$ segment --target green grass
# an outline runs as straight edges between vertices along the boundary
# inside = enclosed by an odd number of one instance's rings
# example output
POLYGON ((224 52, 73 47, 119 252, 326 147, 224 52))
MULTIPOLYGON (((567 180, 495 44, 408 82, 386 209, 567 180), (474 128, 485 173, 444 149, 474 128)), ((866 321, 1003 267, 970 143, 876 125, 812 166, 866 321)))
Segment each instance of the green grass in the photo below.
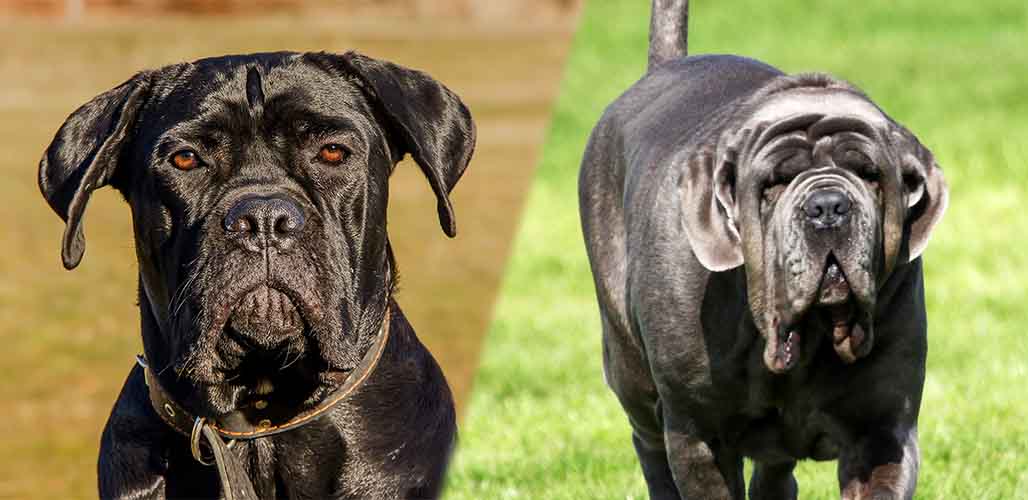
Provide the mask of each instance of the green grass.
MULTIPOLYGON (((920 428, 922 459, 918 498, 1024 499, 1028 483, 1028 397, 1023 386, 1028 373, 1028 341, 1024 327, 1028 314, 1028 210, 1024 209, 1028 194, 1028 49, 1028 11, 1022 0, 963 2, 811 1, 767 2, 750 0, 726 2, 693 2, 690 45, 692 53, 738 53, 761 59, 790 72, 825 70, 858 84, 894 117, 911 128, 936 153, 951 187, 951 209, 934 235, 925 258, 930 327, 930 352, 920 428)), ((483 356, 449 481, 448 498, 644 498, 645 487, 632 450, 628 422, 602 380, 597 309, 578 222, 576 176, 586 137, 605 106, 642 74, 645 63, 648 13, 641 0, 592 1, 587 4, 571 54, 562 89, 483 356)), ((803 499, 838 497, 833 463, 806 462, 797 469, 803 499)))

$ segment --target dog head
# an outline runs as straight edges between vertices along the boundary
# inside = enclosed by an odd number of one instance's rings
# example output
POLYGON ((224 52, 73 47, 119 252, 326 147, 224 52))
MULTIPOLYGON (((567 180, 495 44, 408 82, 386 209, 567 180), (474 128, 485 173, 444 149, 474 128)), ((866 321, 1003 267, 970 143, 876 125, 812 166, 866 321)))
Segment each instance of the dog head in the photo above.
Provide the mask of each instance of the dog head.
POLYGON ((909 131, 894 122, 852 86, 819 74, 784 78, 756 94, 738 109, 743 118, 713 143, 690 155, 688 173, 681 183, 684 227, 698 261, 713 272, 744 266, 751 313, 766 342, 764 362, 772 372, 781 373, 799 361, 801 337, 828 332, 841 359, 849 363, 867 354, 873 345, 873 318, 877 292, 895 268, 919 257, 947 205, 947 189, 942 172, 930 154, 909 131))
POLYGON ((313 403, 343 380, 376 336, 392 284, 392 265, 386 230, 387 182, 397 162, 408 152, 416 160, 437 198, 439 219, 446 235, 455 235, 454 215, 448 196, 470 161, 476 135, 470 113, 457 96, 426 74, 351 52, 344 55, 280 53, 212 58, 144 72, 81 106, 62 126, 40 162, 39 186, 49 204, 66 222, 61 254, 66 268, 75 268, 84 253, 82 218, 92 191, 108 184, 119 190, 131 206, 140 272, 140 293, 146 354, 156 373, 170 367, 164 383, 198 413, 212 416, 227 413, 270 391, 289 395, 300 405, 313 403))

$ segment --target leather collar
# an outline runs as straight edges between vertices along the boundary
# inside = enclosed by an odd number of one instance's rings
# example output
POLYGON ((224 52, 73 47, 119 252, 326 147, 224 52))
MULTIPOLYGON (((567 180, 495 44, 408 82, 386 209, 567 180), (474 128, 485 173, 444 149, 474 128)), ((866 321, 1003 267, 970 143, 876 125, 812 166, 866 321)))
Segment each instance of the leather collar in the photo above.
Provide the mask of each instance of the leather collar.
POLYGON ((173 429, 189 438, 193 457, 205 465, 217 465, 222 484, 223 496, 227 499, 241 499, 256 498, 248 478, 235 456, 229 450, 236 440, 247 440, 270 436, 300 427, 322 416, 351 395, 368 379, 380 361, 388 341, 390 329, 390 308, 387 304, 378 336, 353 372, 349 374, 343 384, 314 408, 292 415, 274 414, 265 401, 258 401, 245 411, 239 410, 211 420, 193 415, 175 401, 161 386, 158 379, 142 357, 137 357, 137 361, 143 368, 151 405, 160 418, 173 429), (205 456, 200 444, 202 440, 208 445, 213 456, 205 456), (268 410, 266 415, 261 415, 261 410, 268 410))

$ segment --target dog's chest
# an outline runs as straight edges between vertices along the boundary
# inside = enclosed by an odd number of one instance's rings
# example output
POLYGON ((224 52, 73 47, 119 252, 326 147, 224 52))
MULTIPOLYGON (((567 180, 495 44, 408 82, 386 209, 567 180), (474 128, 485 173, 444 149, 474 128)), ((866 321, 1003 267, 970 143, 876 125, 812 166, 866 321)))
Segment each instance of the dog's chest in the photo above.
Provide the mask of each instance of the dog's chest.
POLYGON ((720 421, 718 433, 725 442, 741 451, 746 456, 760 460, 805 459, 829 460, 836 457, 841 439, 840 431, 847 426, 831 412, 831 402, 841 396, 816 376, 816 369, 805 373, 795 373, 790 376, 778 377, 762 374, 754 376, 749 380, 735 405, 727 412, 730 416, 720 421))
POLYGON ((259 498, 322 498, 334 494, 344 468, 343 458, 345 446, 338 431, 334 432, 321 422, 315 422, 310 430, 302 428, 282 435, 236 443, 234 448, 247 473, 259 498))

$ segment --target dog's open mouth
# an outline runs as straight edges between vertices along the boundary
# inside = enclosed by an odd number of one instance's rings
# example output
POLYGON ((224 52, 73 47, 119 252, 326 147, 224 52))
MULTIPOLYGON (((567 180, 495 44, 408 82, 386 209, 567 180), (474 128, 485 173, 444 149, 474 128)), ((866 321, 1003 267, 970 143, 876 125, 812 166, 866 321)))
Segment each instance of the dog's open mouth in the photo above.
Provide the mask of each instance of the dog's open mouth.
POLYGON ((856 361, 859 351, 866 339, 864 328, 857 320, 857 311, 856 302, 847 280, 834 256, 830 255, 828 260, 824 277, 822 281, 817 302, 814 309, 821 309, 831 327, 833 347, 839 356, 844 362, 849 363, 856 361))
POLYGON ((781 373, 790 369, 798 362, 802 341, 805 335, 816 335, 820 332, 828 332, 835 351, 844 363, 851 363, 866 353, 866 326, 859 321, 860 309, 855 296, 839 262, 833 254, 829 254, 815 300, 808 310, 797 316, 797 320, 787 325, 775 325, 775 337, 764 354, 769 368, 776 373, 781 373))

